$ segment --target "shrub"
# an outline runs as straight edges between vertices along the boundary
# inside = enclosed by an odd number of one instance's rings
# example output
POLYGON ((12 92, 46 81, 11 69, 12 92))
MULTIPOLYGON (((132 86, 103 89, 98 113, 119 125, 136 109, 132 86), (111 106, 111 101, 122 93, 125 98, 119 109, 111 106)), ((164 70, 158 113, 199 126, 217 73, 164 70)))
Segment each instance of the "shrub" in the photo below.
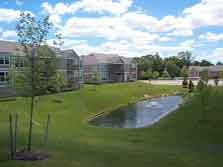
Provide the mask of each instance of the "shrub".
POLYGON ((203 81, 201 80, 200 79, 197 85, 197 91, 200 92, 205 88, 205 85, 203 81))
POLYGON ((183 88, 187 88, 188 86, 188 82, 186 78, 185 77, 182 83, 183 88))
POLYGON ((214 80, 215 86, 218 86, 219 80, 220 79, 216 78, 214 80))
POLYGON ((189 85, 188 86, 189 92, 193 92, 194 86, 193 82, 192 81, 191 79, 189 82, 189 85))

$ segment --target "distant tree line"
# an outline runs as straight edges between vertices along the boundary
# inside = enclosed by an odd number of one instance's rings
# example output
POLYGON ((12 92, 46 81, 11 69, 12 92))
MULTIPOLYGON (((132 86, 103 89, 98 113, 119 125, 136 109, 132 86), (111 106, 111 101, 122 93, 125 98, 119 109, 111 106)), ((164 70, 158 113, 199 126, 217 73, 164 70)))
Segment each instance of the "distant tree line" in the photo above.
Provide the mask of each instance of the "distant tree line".
MULTIPOLYGON (((160 57, 159 53, 144 56, 135 58, 138 64, 138 67, 139 79, 151 79, 164 78, 185 77, 186 70, 187 70, 189 66, 209 66, 213 65, 212 63, 206 60, 202 60, 200 61, 194 60, 194 58, 191 52, 185 51, 187 52, 181 52, 176 56, 174 56, 163 58, 160 57)), ((222 63, 218 61, 217 65, 222 65, 222 63)))

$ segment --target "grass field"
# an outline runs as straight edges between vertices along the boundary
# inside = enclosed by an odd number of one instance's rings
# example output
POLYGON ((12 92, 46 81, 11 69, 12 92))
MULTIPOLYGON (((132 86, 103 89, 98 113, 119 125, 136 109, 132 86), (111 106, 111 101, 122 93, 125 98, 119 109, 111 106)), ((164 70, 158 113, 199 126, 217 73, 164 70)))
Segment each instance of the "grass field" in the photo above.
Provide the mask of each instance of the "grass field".
POLYGON ((145 94, 153 96, 158 96, 164 93, 172 93, 175 91, 182 91, 181 87, 173 86, 154 86, 138 82, 136 83, 108 84, 95 86, 86 86, 81 90, 53 95, 40 97, 35 109, 34 140, 34 146, 36 150, 43 150, 42 146, 43 130, 42 126, 46 119, 48 112, 52 114, 52 120, 50 126, 48 150, 51 156, 48 160, 35 162, 12 161, 8 160, 8 116, 9 112, 14 113, 19 112, 19 139, 18 144, 21 148, 26 143, 27 135, 29 103, 29 99, 19 98, 13 102, 0 102, 0 167, 101 167, 185 167, 218 167, 223 166, 223 88, 217 88, 213 89, 213 93, 209 98, 208 116, 209 120, 208 124, 200 122, 201 116, 201 105, 199 99, 195 97, 187 98, 186 103, 177 111, 171 114, 156 124, 150 127, 138 129, 123 129, 101 128, 88 125, 86 120, 97 113, 104 111, 108 111, 118 107, 140 99, 145 94), (54 100, 63 100, 63 103, 55 103, 54 100))

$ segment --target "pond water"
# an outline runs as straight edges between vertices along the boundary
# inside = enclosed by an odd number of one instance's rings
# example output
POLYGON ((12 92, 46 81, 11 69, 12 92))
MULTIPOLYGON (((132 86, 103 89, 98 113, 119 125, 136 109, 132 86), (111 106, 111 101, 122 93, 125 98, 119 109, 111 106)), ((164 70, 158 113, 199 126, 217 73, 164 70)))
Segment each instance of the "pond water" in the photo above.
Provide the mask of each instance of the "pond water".
POLYGON ((139 128, 151 125, 159 121, 159 120, 177 109, 180 103, 181 104, 183 100, 184 99, 180 96, 166 96, 164 97, 154 98, 147 100, 141 101, 134 104, 131 104, 125 107, 118 109, 107 114, 102 115, 95 118, 89 121, 90 124, 93 125, 104 127, 121 128, 139 128))

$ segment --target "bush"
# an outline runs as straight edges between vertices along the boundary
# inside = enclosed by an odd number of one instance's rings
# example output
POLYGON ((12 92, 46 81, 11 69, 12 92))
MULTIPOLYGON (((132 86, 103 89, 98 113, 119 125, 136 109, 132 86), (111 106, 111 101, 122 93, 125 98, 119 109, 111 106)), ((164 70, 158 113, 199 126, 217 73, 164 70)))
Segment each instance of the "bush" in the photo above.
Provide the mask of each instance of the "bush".
POLYGON ((153 77, 153 79, 158 79, 158 78, 160 75, 158 71, 154 71, 152 75, 153 77))
POLYGON ((188 86, 188 82, 186 78, 185 77, 182 83, 183 88, 187 88, 188 86))
POLYGON ((216 78, 214 80, 215 86, 218 86, 219 80, 220 79, 216 78))
POLYGON ((189 92, 193 92, 194 86, 193 82, 192 81, 191 79, 189 82, 189 85, 188 86, 189 92))
POLYGON ((201 80, 200 79, 197 85, 197 89, 200 93, 205 87, 205 85, 203 81, 201 80))

